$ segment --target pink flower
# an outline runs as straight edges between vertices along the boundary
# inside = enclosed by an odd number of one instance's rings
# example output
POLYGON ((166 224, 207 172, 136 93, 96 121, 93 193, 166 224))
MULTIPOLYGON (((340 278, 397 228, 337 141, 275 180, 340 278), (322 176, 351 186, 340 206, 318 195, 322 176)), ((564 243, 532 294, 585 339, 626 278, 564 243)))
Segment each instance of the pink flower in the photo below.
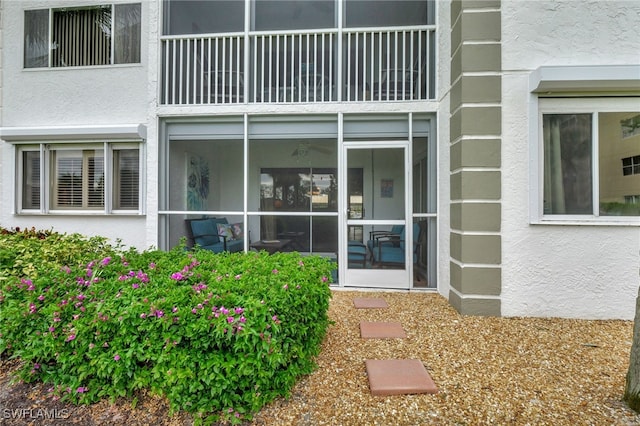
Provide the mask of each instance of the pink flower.
POLYGON ((235 313, 238 314, 242 314, 244 311, 244 309, 240 307, 238 307, 234 309, 235 313))
POLYGON ((111 260, 111 258, 109 257, 105 257, 101 262, 102 265, 104 266, 108 265, 111 260))
POLYGON ((179 310, 178 309, 175 305, 172 309, 172 312, 175 313, 179 310))
POLYGON ((240 319, 241 324, 242 323, 246 323, 246 319, 243 315, 240 319))
POLYGON ((239 274, 235 276, 236 281, 237 280, 240 280, 241 278, 241 274, 239 274))
POLYGON ((38 295, 38 300, 41 301, 42 301, 46 298, 45 297, 44 295, 40 295, 39 297, 38 295))
POLYGON ((273 269, 272 272, 273 274, 277 274, 280 272, 276 269, 273 269))
POLYGON ((71 334, 67 337, 66 342, 69 342, 75 340, 76 336, 75 334, 71 334))
POLYGON ((136 289, 139 288, 139 284, 137 283, 133 283, 132 286, 132 288, 136 289))
POLYGON ((322 280, 323 283, 328 281, 328 279, 325 275, 324 277, 323 275, 322 280))
POLYGON ((88 388, 84 387, 78 387, 76 391, 78 393, 84 393, 88 391, 88 388))
POLYGON ((140 316, 141 319, 145 319, 146 318, 146 314, 145 313, 141 313, 140 316))
POLYGON ((51 326, 50 328, 49 326, 49 332, 53 333, 55 331, 55 327, 51 326))
POLYGON ((227 318, 227 322, 229 323, 233 323, 234 321, 234 317, 230 316, 228 317, 227 318))
POLYGON ((156 268, 156 264, 153 262, 152 261, 149 265, 150 270, 151 269, 155 269, 156 268))
POLYGON ((116 361, 119 361, 120 359, 120 357, 117 353, 114 357, 115 362, 116 361))

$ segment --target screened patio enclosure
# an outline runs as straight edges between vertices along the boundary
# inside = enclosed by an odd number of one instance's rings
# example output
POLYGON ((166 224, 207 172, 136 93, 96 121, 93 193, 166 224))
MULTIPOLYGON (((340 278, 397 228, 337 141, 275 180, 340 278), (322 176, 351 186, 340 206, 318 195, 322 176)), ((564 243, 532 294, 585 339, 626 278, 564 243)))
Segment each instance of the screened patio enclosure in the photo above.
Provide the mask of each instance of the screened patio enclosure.
POLYGON ((244 115, 202 119, 172 118, 161 122, 159 239, 162 249, 173 248, 189 235, 186 219, 220 217, 242 230, 243 250, 259 250, 261 242, 280 241, 286 244, 277 250, 326 256, 338 262, 338 284, 380 287, 413 287, 436 288, 436 143, 432 133, 435 117, 425 114, 399 113, 395 114, 334 114, 287 116, 244 115), (370 247, 360 261, 352 262, 355 243, 365 248, 374 231, 391 231, 394 226, 404 225, 409 230, 415 224, 419 232, 389 246, 401 251, 401 259, 396 263, 378 262, 370 247), (370 277, 395 270, 400 275, 372 285, 370 277))
POLYGON ((163 5, 163 33, 161 37, 161 64, 160 101, 162 105, 209 105, 255 103, 269 103, 425 101, 435 99, 436 28, 435 23, 435 2, 431 0, 326 0, 290 1, 286 0, 180 1, 164 0, 163 5))

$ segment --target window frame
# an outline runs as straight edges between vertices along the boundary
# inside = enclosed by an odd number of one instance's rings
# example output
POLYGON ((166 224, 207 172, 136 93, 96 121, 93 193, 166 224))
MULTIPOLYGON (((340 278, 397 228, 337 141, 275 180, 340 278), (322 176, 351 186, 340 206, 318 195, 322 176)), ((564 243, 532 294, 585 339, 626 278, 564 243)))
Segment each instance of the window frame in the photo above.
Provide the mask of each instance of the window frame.
MULTIPOLYGON (((143 185, 144 167, 144 143, 140 141, 59 141, 35 141, 18 144, 15 148, 15 159, 16 169, 14 189, 15 209, 17 215, 25 214, 46 215, 50 214, 71 215, 144 215, 144 189, 143 185), (56 170, 53 163, 56 152, 73 151, 81 151, 83 159, 87 156, 86 149, 100 152, 103 159, 104 179, 103 206, 97 207, 88 206, 78 207, 61 207, 55 205, 57 180, 54 174, 56 170), (117 195, 116 182, 117 178, 114 161, 115 151, 137 150, 138 154, 138 207, 129 209, 116 208, 117 203, 114 197, 117 195), (36 208, 25 208, 23 202, 25 182, 25 175, 24 156, 25 152, 39 152, 40 162, 39 190, 40 206, 36 208)), ((88 177, 83 173, 83 181, 88 177)))
POLYGON ((24 70, 49 70, 110 67, 135 66, 141 65, 143 60, 143 36, 144 32, 143 28, 143 2, 134 2, 116 3, 109 2, 105 3, 97 2, 90 4, 79 6, 67 6, 30 8, 23 11, 22 50, 22 66, 24 70), (55 11, 81 9, 93 9, 102 7, 109 6, 111 11, 110 44, 109 63, 105 64, 83 65, 57 66, 53 66, 52 50, 53 52, 52 44, 54 16, 55 11), (138 50, 138 62, 118 62, 116 48, 117 41, 116 36, 116 19, 117 9, 122 6, 129 6, 138 4, 140 17, 139 30, 137 37, 139 43, 138 50), (26 28, 24 28, 27 12, 47 11, 48 18, 47 39, 47 64, 43 66, 31 66, 27 67, 26 54, 26 28))
POLYGON ((531 183, 530 206, 530 224, 589 225, 605 225, 640 226, 640 216, 603 216, 599 214, 600 199, 599 134, 599 113, 639 112, 640 99, 636 96, 620 97, 585 97, 571 96, 563 97, 555 96, 544 97, 533 94, 532 98, 530 136, 531 143, 530 160, 530 179, 531 183), (593 210, 591 214, 580 215, 572 214, 544 214, 544 145, 543 118, 545 114, 592 114, 592 161, 591 165, 592 179, 592 200, 593 210))

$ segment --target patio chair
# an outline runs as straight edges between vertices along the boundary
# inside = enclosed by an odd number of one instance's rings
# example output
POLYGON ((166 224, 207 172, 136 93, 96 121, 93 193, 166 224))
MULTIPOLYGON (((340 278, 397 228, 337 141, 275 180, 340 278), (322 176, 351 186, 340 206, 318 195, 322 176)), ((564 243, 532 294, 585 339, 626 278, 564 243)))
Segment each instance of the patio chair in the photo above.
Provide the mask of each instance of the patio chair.
POLYGON ((372 253, 375 248, 379 239, 385 239, 383 240, 392 239, 396 239, 396 246, 399 244, 400 236, 403 232, 405 227, 404 225, 393 225, 390 231, 385 231, 387 230, 371 231, 369 234, 369 239, 367 242, 367 247, 372 253))
MULTIPOLYGON (((383 266, 403 266, 405 263, 405 230, 403 230, 399 237, 394 236, 380 237, 376 239, 377 244, 372 251, 374 265, 383 266)), ((419 223, 414 223, 412 227, 413 235, 412 259, 413 263, 417 263, 421 227, 419 223)))
POLYGON ((238 233, 234 234, 232 230, 242 224, 229 225, 226 218, 202 218, 198 219, 185 219, 187 227, 188 241, 190 247, 196 245, 204 249, 219 253, 224 251, 233 252, 241 252, 244 248, 244 243, 243 239, 238 233))

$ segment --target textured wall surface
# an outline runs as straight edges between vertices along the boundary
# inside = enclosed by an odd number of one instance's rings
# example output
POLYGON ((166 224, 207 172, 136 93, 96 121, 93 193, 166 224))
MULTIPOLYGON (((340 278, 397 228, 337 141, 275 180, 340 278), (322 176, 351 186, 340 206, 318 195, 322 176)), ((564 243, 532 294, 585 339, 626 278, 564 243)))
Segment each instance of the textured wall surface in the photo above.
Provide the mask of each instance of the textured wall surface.
MULTIPOLYGON (((69 5, 67 1, 58 0, 54 1, 2 1, 2 39, 14 41, 4 45, 1 58, 3 79, 1 125, 5 127, 58 126, 88 125, 155 124, 155 109, 150 109, 150 99, 155 99, 155 86, 151 89, 148 72, 149 66, 149 45, 149 12, 156 2, 142 2, 142 14, 143 18, 141 64, 69 69, 23 69, 24 10, 69 5), (154 98, 149 98, 150 90, 154 90, 154 98)), ((101 215, 63 216, 13 215, 13 199, 15 167, 13 163, 15 153, 13 145, 4 143, 0 147, 0 158, 2 162, 0 196, 0 225, 12 227, 32 227, 67 232, 81 232, 87 235, 104 235, 114 240, 121 239, 124 244, 141 248, 155 244, 157 237, 149 238, 150 232, 145 232, 147 219, 143 216, 107 216, 101 215)), ((79 1, 73 5, 96 4, 89 1, 79 1)))
POLYGON ((577 225, 530 225, 529 196, 532 186, 529 180, 530 126, 538 125, 529 114, 531 100, 528 86, 530 72, 542 65, 603 65, 640 63, 640 3, 627 1, 547 2, 540 1, 528 2, 504 1, 502 5, 503 86, 502 203, 503 214, 502 235, 503 251, 502 314, 508 316, 550 316, 584 318, 633 318, 639 278, 640 226, 577 225))

